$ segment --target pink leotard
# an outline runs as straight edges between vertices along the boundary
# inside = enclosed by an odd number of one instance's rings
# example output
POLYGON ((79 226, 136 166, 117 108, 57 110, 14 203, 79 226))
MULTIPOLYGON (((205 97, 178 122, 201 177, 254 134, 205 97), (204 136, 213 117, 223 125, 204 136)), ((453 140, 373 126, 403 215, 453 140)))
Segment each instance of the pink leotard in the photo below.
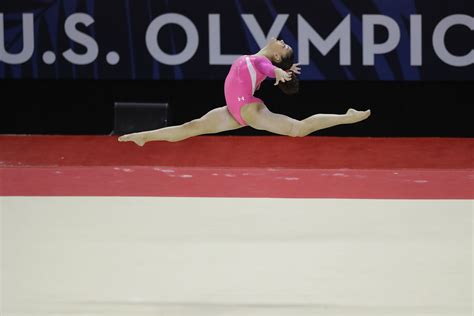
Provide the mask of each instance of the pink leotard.
POLYGON ((275 78, 275 67, 270 60, 263 56, 248 55, 244 55, 234 61, 228 74, 225 81, 224 88, 225 97, 227 104, 227 108, 232 115, 241 125, 246 126, 247 124, 241 116, 240 110, 244 106, 251 103, 263 103, 262 100, 253 96, 254 92, 259 89, 261 82, 268 77, 275 78))

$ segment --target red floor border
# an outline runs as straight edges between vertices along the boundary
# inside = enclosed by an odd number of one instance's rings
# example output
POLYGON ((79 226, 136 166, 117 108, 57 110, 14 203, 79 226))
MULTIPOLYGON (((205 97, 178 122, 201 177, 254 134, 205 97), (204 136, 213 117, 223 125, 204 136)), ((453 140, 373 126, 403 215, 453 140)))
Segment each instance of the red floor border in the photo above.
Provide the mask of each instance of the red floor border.
POLYGON ((267 197, 290 198, 355 198, 378 199, 474 199, 474 172, 457 170, 386 170, 296 169, 184 168, 134 167, 82 167, 30 168, 0 168, 0 174, 4 184, 0 189, 0 195, 7 196, 159 196, 182 197, 267 197))
POLYGON ((142 148, 130 143, 118 143, 115 136, 0 136, 0 196, 169 196, 317 198, 420 199, 474 199, 474 166, 473 155, 474 143, 472 139, 422 138, 342 138, 320 137, 292 138, 275 136, 261 137, 226 137, 218 136, 198 137, 177 143, 154 142, 142 148))
POLYGON ((338 169, 342 168, 359 169, 384 169, 399 168, 422 169, 474 169, 474 140, 469 138, 382 138, 328 137, 309 136, 302 138, 293 138, 281 136, 202 136, 175 143, 153 142, 140 147, 132 143, 119 143, 114 136, 0 136, 0 167, 15 166, 163 166, 190 167, 277 168, 310 169, 338 169))

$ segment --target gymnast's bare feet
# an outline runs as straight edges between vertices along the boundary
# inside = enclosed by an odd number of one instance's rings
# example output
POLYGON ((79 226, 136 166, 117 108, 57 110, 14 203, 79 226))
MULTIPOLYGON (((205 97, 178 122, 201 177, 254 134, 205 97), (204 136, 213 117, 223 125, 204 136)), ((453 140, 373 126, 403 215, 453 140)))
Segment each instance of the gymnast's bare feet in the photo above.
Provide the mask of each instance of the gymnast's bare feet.
POLYGON ((146 142, 144 135, 140 133, 132 133, 134 134, 130 134, 124 135, 118 138, 118 141, 121 142, 127 142, 132 141, 139 146, 143 147, 146 142))
POLYGON ((358 111, 351 108, 347 111, 346 116, 349 124, 350 123, 356 123, 364 120, 368 118, 371 114, 371 110, 362 111, 358 111))

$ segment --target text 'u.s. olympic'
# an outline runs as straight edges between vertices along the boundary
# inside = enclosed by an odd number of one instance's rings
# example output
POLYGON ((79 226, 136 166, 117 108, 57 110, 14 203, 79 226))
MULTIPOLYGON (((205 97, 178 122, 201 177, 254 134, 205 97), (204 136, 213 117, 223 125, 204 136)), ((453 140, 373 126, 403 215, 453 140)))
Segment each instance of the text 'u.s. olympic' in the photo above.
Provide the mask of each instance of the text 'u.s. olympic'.
MULTIPOLYGON (((199 32, 192 20, 184 15, 175 13, 167 13, 156 17, 150 24, 142 37, 149 53, 157 62, 167 65, 181 65, 192 59, 200 46, 199 32), (158 34, 166 25, 174 25, 182 29, 186 35, 186 41, 183 49, 179 52, 171 54, 162 49, 158 40, 158 34)), ((316 48, 324 57, 338 46, 339 52, 339 65, 350 66, 354 61, 351 42, 352 38, 351 15, 347 15, 328 36, 323 37, 301 14, 297 14, 297 40, 298 62, 303 65, 310 64, 310 50, 316 48)), ((377 55, 384 55, 397 49, 401 39, 400 25, 390 16, 374 14, 361 16, 362 24, 362 65, 373 66, 377 55), (376 27, 385 29, 388 36, 383 42, 376 43, 375 32, 376 27)), ((447 45, 448 30, 456 26, 463 26, 474 32, 474 17, 463 14, 456 14, 441 18, 430 35, 433 50, 437 57, 446 64, 455 67, 466 67, 474 64, 474 48, 470 48, 465 52, 455 55, 447 45)), ((64 24, 65 33, 69 40, 84 47, 79 54, 71 48, 61 52, 61 56, 70 63, 77 65, 86 65, 95 62, 99 55, 100 48, 95 38, 82 30, 91 26, 95 21, 91 15, 84 13, 74 13, 67 17, 64 24)), ((15 65, 28 62, 34 54, 35 46, 34 14, 25 12, 22 16, 22 34, 23 44, 21 50, 13 52, 7 50, 5 40, 5 31, 4 14, 0 12, 0 62, 15 65)), ((221 38, 230 34, 221 34, 221 14, 208 14, 209 65, 230 65, 240 54, 222 54, 221 38)), ((268 32, 263 31, 255 16, 251 14, 242 14, 241 18, 258 46, 263 47, 271 37, 279 37, 289 18, 289 14, 278 14, 268 32)), ((411 66, 423 66, 423 50, 422 39, 427 34, 423 31, 422 14, 409 15, 409 28, 410 44, 409 53, 411 66)), ((107 56, 108 64, 115 64, 119 63, 119 52, 110 52, 107 56)), ((42 56, 46 63, 53 63, 56 57, 55 53, 48 51, 42 56)))

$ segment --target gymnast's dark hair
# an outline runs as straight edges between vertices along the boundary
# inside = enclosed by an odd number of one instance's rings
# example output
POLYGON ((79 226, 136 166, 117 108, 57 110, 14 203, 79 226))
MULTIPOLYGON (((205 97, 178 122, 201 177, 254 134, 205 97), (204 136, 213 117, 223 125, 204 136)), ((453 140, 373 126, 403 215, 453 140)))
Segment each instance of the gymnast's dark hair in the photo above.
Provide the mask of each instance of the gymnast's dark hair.
MULTIPOLYGON (((295 94, 299 92, 299 80, 297 74, 291 72, 291 77, 293 78, 289 81, 285 82, 279 82, 278 86, 284 93, 290 95, 295 94)), ((293 52, 291 52, 284 58, 282 58, 280 62, 272 62, 274 66, 278 67, 285 71, 290 69, 294 63, 293 52)))

